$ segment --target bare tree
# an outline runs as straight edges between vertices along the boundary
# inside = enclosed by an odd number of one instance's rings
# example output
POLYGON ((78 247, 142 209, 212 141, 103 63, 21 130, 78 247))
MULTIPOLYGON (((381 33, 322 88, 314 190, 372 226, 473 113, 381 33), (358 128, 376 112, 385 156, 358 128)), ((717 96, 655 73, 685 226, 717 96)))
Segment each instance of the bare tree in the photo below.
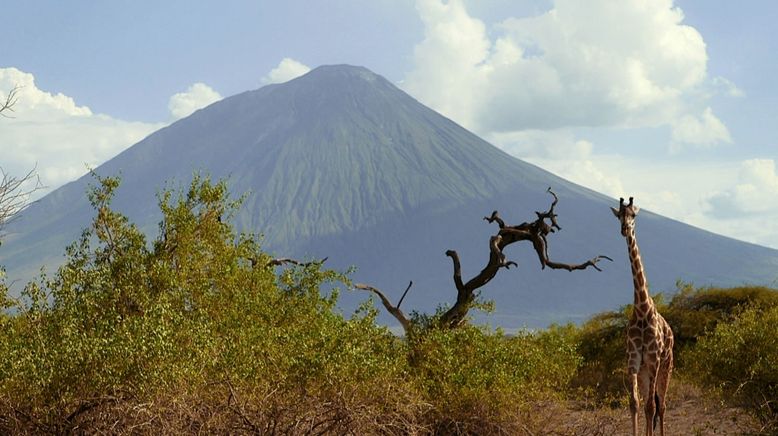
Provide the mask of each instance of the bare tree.
POLYGON ((24 175, 20 177, 11 176, 0 167, 0 230, 20 212, 30 205, 30 195, 44 187, 41 183, 35 167, 24 175))
MULTIPOLYGON (((488 263, 476 276, 465 283, 462 278, 460 260, 456 251, 448 250, 445 254, 452 259, 454 272, 453 277, 458 296, 452 307, 442 314, 438 321, 438 325, 443 328, 455 328, 463 323, 477 296, 476 291, 493 279, 501 268, 508 269, 512 266, 518 266, 515 262, 507 260, 503 251, 507 246, 516 242, 527 241, 532 243, 542 268, 561 269, 569 271, 582 270, 591 267, 599 271, 598 262, 603 259, 612 260, 608 257, 601 255, 579 264, 569 264, 552 261, 549 257, 547 235, 561 229, 554 209, 559 200, 556 194, 550 188, 546 191, 553 196, 553 201, 548 211, 536 212, 537 220, 514 226, 508 226, 495 210, 490 216, 482 218, 490 223, 497 223, 499 227, 498 233, 490 238, 490 254, 488 263)), ((408 334, 413 326, 410 320, 401 310, 400 306, 411 285, 404 292, 397 305, 393 305, 383 292, 376 288, 365 284, 355 284, 356 288, 372 292, 378 296, 389 313, 397 319, 408 334)))
POLYGON ((4 117, 10 117, 7 112, 13 112, 13 107, 18 100, 18 93, 21 88, 18 86, 14 86, 8 93, 2 105, 0 105, 0 114, 4 117))
MULTIPOLYGON (((21 177, 16 177, 9 174, 0 166, 0 230, 17 214, 27 207, 30 203, 30 196, 36 191, 44 187, 41 183, 35 167, 21 177)), ((13 107, 17 103, 18 99, 19 86, 15 86, 8 93, 4 101, 0 107, 0 116, 9 117, 7 112, 13 112, 13 107)))

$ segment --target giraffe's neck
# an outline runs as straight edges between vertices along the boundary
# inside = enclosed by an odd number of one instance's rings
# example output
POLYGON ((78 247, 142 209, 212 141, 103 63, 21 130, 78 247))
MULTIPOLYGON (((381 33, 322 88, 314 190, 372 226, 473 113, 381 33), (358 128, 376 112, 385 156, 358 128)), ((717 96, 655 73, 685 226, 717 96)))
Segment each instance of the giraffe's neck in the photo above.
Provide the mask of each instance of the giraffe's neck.
POLYGON ((643 306, 645 304, 651 305, 652 302, 648 292, 648 287, 636 238, 634 228, 628 232, 627 237, 626 236, 633 279, 634 289, 634 302, 635 306, 643 306))

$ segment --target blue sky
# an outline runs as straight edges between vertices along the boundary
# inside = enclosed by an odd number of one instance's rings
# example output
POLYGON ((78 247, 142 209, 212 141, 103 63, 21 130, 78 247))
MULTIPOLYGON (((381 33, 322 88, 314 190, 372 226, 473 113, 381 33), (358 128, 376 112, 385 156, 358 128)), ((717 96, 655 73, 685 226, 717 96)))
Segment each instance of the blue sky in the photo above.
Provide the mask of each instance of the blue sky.
POLYGON ((84 174, 86 166, 100 164, 154 130, 225 96, 289 79, 321 64, 346 63, 365 66, 389 79, 416 98, 511 153, 569 179, 612 196, 635 196, 640 206, 715 232, 778 249, 778 85, 778 44, 773 28, 778 19, 778 2, 591 0, 521 1, 515 0, 291 0, 287 1, 157 2, 29 1, 4 4, 3 48, 0 52, 0 97, 16 84, 22 86, 13 119, 0 119, 0 168, 16 175, 35 165, 51 189, 84 174))

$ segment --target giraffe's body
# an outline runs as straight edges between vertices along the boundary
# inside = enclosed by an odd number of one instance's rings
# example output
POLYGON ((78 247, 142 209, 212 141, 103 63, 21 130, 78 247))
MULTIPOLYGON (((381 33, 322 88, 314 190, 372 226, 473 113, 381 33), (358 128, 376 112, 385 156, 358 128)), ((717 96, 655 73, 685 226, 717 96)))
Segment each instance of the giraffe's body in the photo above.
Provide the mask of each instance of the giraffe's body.
POLYGON ((639 399, 638 391, 645 401, 646 426, 646 435, 652 436, 657 416, 660 426, 660 434, 664 436, 664 424, 665 398, 673 366, 673 333, 668 323, 657 311, 655 305, 648 292, 648 287, 635 235, 635 217, 639 210, 630 197, 630 204, 625 206, 622 198, 619 209, 611 208, 621 223, 622 235, 626 238, 634 285, 634 308, 627 327, 627 353, 628 359, 627 368, 630 384, 630 406, 632 417, 633 436, 637 436, 639 399))

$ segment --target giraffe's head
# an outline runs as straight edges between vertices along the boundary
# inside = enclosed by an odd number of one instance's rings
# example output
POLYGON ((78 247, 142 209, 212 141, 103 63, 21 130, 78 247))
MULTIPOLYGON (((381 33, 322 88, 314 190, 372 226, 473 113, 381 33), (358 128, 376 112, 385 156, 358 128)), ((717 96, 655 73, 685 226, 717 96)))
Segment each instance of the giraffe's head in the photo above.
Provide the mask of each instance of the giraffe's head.
POLYGON ((624 204, 624 198, 620 198, 620 204, 619 209, 611 207, 612 212, 619 220, 621 224, 621 234, 625 237, 634 229, 635 223, 635 218, 640 210, 639 206, 633 205, 633 197, 630 197, 627 205, 624 204))

